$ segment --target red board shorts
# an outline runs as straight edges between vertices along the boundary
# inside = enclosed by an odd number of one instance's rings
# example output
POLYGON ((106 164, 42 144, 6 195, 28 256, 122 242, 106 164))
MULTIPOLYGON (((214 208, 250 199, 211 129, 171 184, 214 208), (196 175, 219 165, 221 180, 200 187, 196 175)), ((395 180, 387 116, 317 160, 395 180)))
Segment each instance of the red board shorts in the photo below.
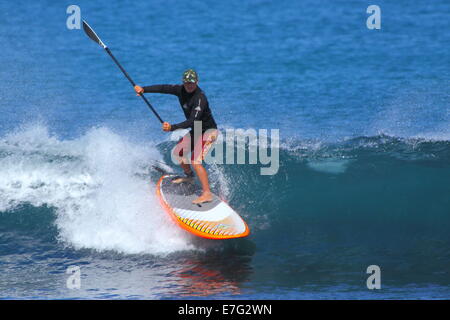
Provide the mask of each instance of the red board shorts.
POLYGON ((186 161, 189 153, 191 154, 191 163, 197 164, 201 164, 202 161, 206 156, 217 138, 218 132, 216 129, 209 129, 202 133, 199 137, 194 137, 193 131, 190 131, 184 136, 179 140, 177 144, 173 150, 173 154, 178 158, 182 158, 184 163, 190 163, 186 161))

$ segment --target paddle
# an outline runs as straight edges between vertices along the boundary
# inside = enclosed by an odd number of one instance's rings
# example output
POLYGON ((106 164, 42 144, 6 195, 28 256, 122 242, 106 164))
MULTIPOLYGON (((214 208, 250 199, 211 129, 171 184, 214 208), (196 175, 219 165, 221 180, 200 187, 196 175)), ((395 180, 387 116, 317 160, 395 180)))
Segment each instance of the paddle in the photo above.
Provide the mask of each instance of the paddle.
MULTIPOLYGON (((129 80, 133 87, 136 85, 135 83, 128 74, 118 61, 114 56, 110 50, 102 41, 97 35, 92 28, 88 25, 86 21, 83 20, 83 28, 86 33, 90 39, 99 44, 109 55, 120 69, 126 77, 129 80)), ((164 122, 163 121, 159 115, 152 106, 143 94, 140 94, 140 95, 144 101, 162 124, 164 122)))

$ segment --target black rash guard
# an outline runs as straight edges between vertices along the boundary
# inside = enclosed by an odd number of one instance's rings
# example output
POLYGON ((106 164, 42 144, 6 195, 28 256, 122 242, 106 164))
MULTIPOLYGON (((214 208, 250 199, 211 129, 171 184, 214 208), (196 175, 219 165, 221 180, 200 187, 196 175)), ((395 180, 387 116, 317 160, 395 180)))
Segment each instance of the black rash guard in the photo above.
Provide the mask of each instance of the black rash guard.
POLYGON ((209 129, 216 129, 217 127, 216 123, 213 117, 206 97, 203 91, 197 86, 196 90, 189 94, 185 89, 183 85, 153 85, 143 87, 145 93, 155 93, 172 94, 177 96, 186 118, 186 120, 180 123, 171 125, 171 131, 190 128, 193 130, 194 125, 194 121, 202 121, 202 131, 204 132, 209 129))

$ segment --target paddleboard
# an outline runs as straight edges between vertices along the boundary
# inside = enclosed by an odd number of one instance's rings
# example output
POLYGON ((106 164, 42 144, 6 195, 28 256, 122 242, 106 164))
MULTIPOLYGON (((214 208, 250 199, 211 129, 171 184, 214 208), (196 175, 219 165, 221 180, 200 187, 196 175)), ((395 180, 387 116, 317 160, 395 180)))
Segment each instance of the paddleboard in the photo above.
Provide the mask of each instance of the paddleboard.
POLYGON ((167 174, 161 177, 157 184, 156 193, 163 208, 180 227, 189 232, 197 236, 210 239, 229 239, 249 236, 250 231, 246 223, 227 203, 220 199, 217 195, 213 195, 213 201, 200 204, 194 204, 191 202, 201 194, 201 187, 194 183, 185 182, 177 184, 171 181, 180 176, 167 174))

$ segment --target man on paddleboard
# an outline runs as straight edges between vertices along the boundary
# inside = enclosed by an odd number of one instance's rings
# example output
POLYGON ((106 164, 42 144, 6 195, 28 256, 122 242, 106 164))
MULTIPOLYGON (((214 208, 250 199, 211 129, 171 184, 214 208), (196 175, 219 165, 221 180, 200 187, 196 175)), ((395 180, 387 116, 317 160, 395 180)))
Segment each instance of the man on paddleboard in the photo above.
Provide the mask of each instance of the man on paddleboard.
POLYGON ((186 118, 186 120, 177 124, 172 124, 164 122, 162 128, 165 131, 174 131, 178 129, 191 129, 188 133, 180 139, 173 151, 173 155, 179 162, 186 176, 172 181, 175 183, 179 183, 193 180, 194 175, 189 162, 191 162, 194 170, 201 183, 203 192, 193 203, 200 203, 212 201, 213 197, 209 186, 207 170, 202 166, 202 161, 217 138, 217 126, 210 109, 206 96, 198 85, 198 76, 195 70, 189 69, 183 73, 182 81, 183 85, 156 85, 141 87, 137 85, 134 88, 138 95, 145 93, 154 93, 171 94, 177 96, 186 118), (194 133, 194 122, 201 121, 201 133, 194 133), (191 161, 187 158, 191 154, 191 161))

